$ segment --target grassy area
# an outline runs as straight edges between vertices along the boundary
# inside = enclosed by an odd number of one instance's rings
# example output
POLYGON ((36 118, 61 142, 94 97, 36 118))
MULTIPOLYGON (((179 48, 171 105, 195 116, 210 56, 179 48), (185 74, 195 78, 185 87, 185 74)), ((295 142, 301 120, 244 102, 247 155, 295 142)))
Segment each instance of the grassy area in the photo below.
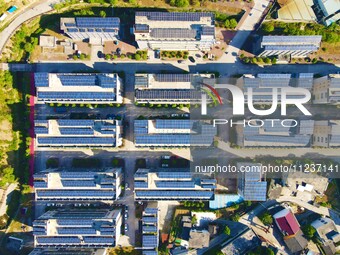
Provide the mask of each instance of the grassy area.
POLYGON ((326 191, 323 197, 316 197, 316 202, 324 206, 333 208, 339 210, 340 210, 339 191, 339 186, 340 182, 339 179, 336 179, 331 182, 330 182, 326 191))
MULTIPOLYGON (((12 73, 5 71, 0 71, 0 84, 2 84, 0 91, 0 123, 2 123, 0 130, 1 139, 0 140, 0 153, 1 157, 0 168, 0 185, 5 186, 9 183, 15 181, 19 182, 18 189, 13 192, 6 214, 8 230, 8 235, 22 235, 26 237, 21 228, 22 224, 29 222, 31 206, 32 197, 29 189, 27 185, 29 177, 29 168, 28 164, 29 156, 29 152, 28 147, 31 139, 28 137, 29 121, 28 115, 29 111, 28 103, 29 99, 30 81, 30 74, 16 73, 12 73), (27 207, 27 212, 25 215, 17 214, 20 205, 27 207), (20 226, 18 229, 18 223, 20 226)), ((4 243, 6 239, 3 234, 0 243, 0 254, 11 254, 5 248, 4 243)))
POLYGON ((116 247, 118 248, 109 249, 108 252, 109 255, 138 255, 142 253, 137 250, 136 250, 132 247, 116 247))

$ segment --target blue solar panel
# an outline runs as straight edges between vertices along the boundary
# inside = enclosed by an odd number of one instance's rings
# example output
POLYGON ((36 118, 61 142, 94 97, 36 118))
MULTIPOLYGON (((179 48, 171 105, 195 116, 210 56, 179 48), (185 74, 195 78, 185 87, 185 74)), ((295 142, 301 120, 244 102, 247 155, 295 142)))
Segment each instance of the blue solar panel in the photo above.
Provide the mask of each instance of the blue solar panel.
POLYGON ((62 74, 58 74, 57 76, 60 80, 63 86, 95 86, 96 84, 96 79, 97 79, 96 75, 90 74, 92 75, 80 75, 62 74))
POLYGON ((115 94, 111 92, 69 92, 65 91, 61 92, 56 92, 38 91, 38 99, 51 100, 55 100, 53 101, 60 100, 66 100, 73 99, 81 101, 82 100, 115 100, 115 94))
POLYGON ((114 145, 115 143, 115 138, 111 137, 104 138, 102 137, 38 137, 38 142, 40 145, 55 146, 53 145, 64 146, 68 146, 81 145, 85 146, 96 145, 100 146, 109 145, 114 145))
POLYGON ((175 120, 157 119, 155 125, 157 129, 190 129, 192 126, 192 124, 190 120, 175 120))
POLYGON ((60 177, 64 179, 93 179, 96 174, 95 172, 60 172, 60 177))
POLYGON ((38 87, 49 87, 49 80, 48 73, 35 73, 34 76, 35 86, 38 87))
POLYGON ((191 181, 157 181, 155 183, 157 188, 195 188, 195 182, 191 181))
POLYGON ((90 243, 97 244, 114 244, 115 241, 113 237, 84 237, 84 242, 87 244, 92 244, 90 243))
POLYGON ((78 119, 79 120, 75 119, 60 119, 58 120, 57 121, 59 126, 71 126, 69 127, 76 126, 91 126, 91 128, 94 124, 94 120, 78 119))
POLYGON ((86 220, 82 219, 81 221, 76 221, 73 219, 57 219, 57 224, 61 226, 75 226, 79 225, 84 226, 92 226, 93 224, 93 220, 86 220))
POLYGON ((94 131, 92 129, 88 128, 59 128, 60 133, 63 135, 93 135, 94 133, 94 131))
POLYGON ((144 216, 143 218, 142 216, 142 220, 143 224, 152 223, 157 223, 158 220, 157 217, 148 216, 144 216))
POLYGON ((34 188, 47 188, 48 187, 48 183, 43 181, 34 181, 34 188))
POLYGON ((96 229, 90 228, 57 228, 57 233, 61 235, 96 235, 96 229))
POLYGON ((146 233, 156 233, 158 230, 156 226, 143 226, 142 229, 143 232, 146 233))
POLYGON ((48 134, 48 128, 44 127, 36 127, 38 126, 34 127, 34 130, 35 134, 48 134))
POLYGON ((175 179, 188 178, 192 178, 192 174, 189 172, 158 172, 157 174, 159 178, 170 179, 175 179))
POLYGON ((110 198, 114 197, 115 194, 116 193, 110 190, 39 190, 36 192, 38 197, 50 197, 61 198, 66 199, 64 198, 83 197, 89 198, 93 197, 97 198, 101 198, 105 197, 110 198))
POLYGON ((184 190, 168 191, 154 190, 151 190, 147 191, 135 191, 136 199, 155 200, 176 200, 180 199, 187 200, 195 200, 212 199, 215 192, 211 191, 197 191, 189 190, 191 191, 184 190))
POLYGON ((114 28, 119 29, 120 25, 120 19, 115 17, 102 18, 96 17, 77 17, 76 20, 77 27, 88 28, 105 28, 110 29, 114 28))
POLYGON ((134 183, 134 187, 137 188, 147 188, 148 187, 148 183, 146 182, 135 181, 134 183))
POLYGON ((144 213, 149 214, 158 214, 158 208, 146 208, 144 211, 144 213))
POLYGON ((66 187, 96 187, 96 183, 92 180, 93 181, 87 181, 81 180, 77 181, 71 180, 65 181, 67 180, 63 180, 61 181, 63 186, 66 187))
POLYGON ((53 244, 58 245, 75 244, 80 244, 80 239, 77 237, 37 237, 37 243, 40 244, 53 244))

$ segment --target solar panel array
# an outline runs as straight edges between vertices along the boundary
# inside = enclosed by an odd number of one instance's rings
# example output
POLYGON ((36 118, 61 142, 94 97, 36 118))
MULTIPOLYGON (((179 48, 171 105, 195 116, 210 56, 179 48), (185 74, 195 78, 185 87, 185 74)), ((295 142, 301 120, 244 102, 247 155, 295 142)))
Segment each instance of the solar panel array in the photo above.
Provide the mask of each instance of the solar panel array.
POLYGON ((318 49, 318 47, 313 45, 267 45, 266 47, 265 45, 265 50, 272 51, 317 51, 318 49))
POLYGON ((116 242, 115 241, 113 237, 84 237, 83 239, 85 243, 90 244, 103 244, 112 245, 116 242))
POLYGON ((75 226, 79 225, 84 226, 92 226, 94 221, 92 219, 90 220, 86 220, 82 219, 81 221, 74 221, 74 219, 58 219, 57 222, 58 225, 69 226, 75 226))
POLYGON ((182 90, 178 89, 174 90, 154 89, 150 90, 136 90, 135 93, 136 100, 160 100, 164 102, 164 101, 168 100, 169 104, 170 103, 177 100, 186 101, 194 100, 197 101, 201 100, 202 94, 202 92, 194 90, 190 90, 186 89, 182 90))
POLYGON ((142 219, 143 224, 152 223, 157 223, 158 221, 157 217, 149 216, 143 216, 142 219))
POLYGON ((195 188, 195 182, 191 181, 156 181, 155 183, 157 188, 191 188, 195 188))
POLYGON ((38 197, 49 197, 58 199, 65 198, 69 198, 69 199, 77 197, 94 198, 111 198, 111 199, 115 196, 115 192, 114 191, 106 190, 37 190, 36 193, 38 197))
POLYGON ((48 128, 44 127, 41 127, 38 126, 34 127, 34 130, 35 134, 48 134, 48 128))
POLYGON ((88 128, 59 128, 61 135, 93 135, 94 133, 94 131, 92 129, 88 128))
POLYGON ((265 182, 246 182, 245 188, 243 192, 243 196, 244 200, 257 201, 266 201, 267 185, 267 183, 265 182))
POLYGON ((154 208, 148 207, 149 208, 145 208, 144 213, 147 214, 158 214, 158 208, 154 208))
POLYGON ((192 173, 188 171, 186 173, 185 171, 181 172, 174 172, 168 171, 166 172, 157 172, 157 174, 158 178, 165 179, 191 179, 192 177, 192 173))
POLYGON ((137 188, 148 188, 148 183, 146 182, 135 181, 134 183, 134 187, 137 188))
POLYGON ((104 18, 96 17, 76 17, 76 23, 77 27, 86 28, 106 28, 110 29, 114 28, 119 29, 120 25, 120 19, 116 17, 108 17, 104 18))
POLYGON ((49 91, 38 91, 38 99, 40 100, 61 101, 69 101, 73 100, 78 101, 104 101, 102 100, 111 101, 115 101, 116 96, 114 93, 110 92, 71 92, 65 91, 61 92, 49 91))
POLYGON ((201 200, 199 199, 209 200, 213 198, 214 192, 212 191, 190 191, 186 190, 166 191, 158 190, 142 191, 136 190, 138 191, 135 191, 136 196, 136 200, 201 200))
POLYGON ((57 74, 57 76, 60 80, 63 86, 95 86, 97 78, 96 75, 91 74, 87 75, 66 74, 57 74))
POLYGON ((155 250, 143 250, 143 255, 158 255, 158 252, 155 250))
POLYGON ((92 228, 59 228, 61 227, 57 228, 57 234, 62 235, 96 235, 96 229, 92 228))
POLYGON ((139 16, 146 16, 149 20, 158 21, 200 21, 202 16, 203 17, 211 17, 212 21, 214 19, 214 15, 213 13, 205 12, 136 12, 136 17, 139 16))
POLYGON ((36 238, 38 245, 50 244, 61 245, 67 246, 69 244, 80 244, 81 242, 81 240, 77 237, 46 237, 38 236, 40 237, 36 237, 36 238))
POLYGON ((151 37, 156 38, 171 38, 190 39, 195 39, 197 35, 197 31, 193 29, 189 29, 173 28, 155 28, 151 30, 150 35, 151 37))
POLYGON ((193 78, 191 74, 155 74, 154 76, 156 81, 163 82, 191 82, 193 78))
POLYGON ((143 247, 154 248, 158 247, 158 241, 157 236, 153 235, 143 235, 142 237, 142 241, 143 247))
POLYGON ((135 31, 139 33, 144 33, 142 32, 148 33, 150 28, 149 29, 149 25, 145 24, 135 24, 135 31))
POLYGON ((204 26, 203 25, 201 34, 205 36, 214 36, 215 34, 215 27, 204 26))
POLYGON ((48 73, 44 73, 42 72, 40 73, 34 73, 34 78, 35 86, 38 87, 49 87, 49 78, 48 73))
POLYGON ((158 119, 156 120, 155 121, 155 127, 158 129, 190 129, 192 126, 192 122, 191 120, 181 119, 158 119))
POLYGON ((67 127, 80 126, 91 126, 91 128, 94 124, 94 120, 80 119, 58 119, 57 122, 59 126, 67 127))
POLYGON ((34 186, 35 190, 37 188, 47 188, 48 187, 48 183, 44 181, 34 181, 34 186))
POLYGON ((60 177, 64 179, 93 179, 96 174, 95 172, 60 172, 60 177))
POLYGON ((81 180, 61 180, 63 187, 96 187, 96 183, 92 180, 87 181, 81 180))
POLYGON ((318 35, 314 36, 263 36, 262 40, 262 44, 270 44, 274 43, 281 44, 306 44, 319 44, 321 41, 322 37, 321 35, 318 35))
POLYGON ((115 144, 115 138, 111 137, 104 137, 106 138, 100 137, 38 137, 37 139, 40 146, 73 146, 77 145, 82 146, 92 145, 105 146, 109 146, 107 145, 114 146, 115 144))

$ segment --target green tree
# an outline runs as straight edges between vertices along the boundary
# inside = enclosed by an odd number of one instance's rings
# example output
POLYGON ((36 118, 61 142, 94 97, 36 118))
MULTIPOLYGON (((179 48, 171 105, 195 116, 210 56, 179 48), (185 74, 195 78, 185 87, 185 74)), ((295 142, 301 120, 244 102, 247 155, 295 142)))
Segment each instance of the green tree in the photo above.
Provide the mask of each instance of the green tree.
POLYGON ((1 174, 0 187, 2 187, 6 185, 8 183, 14 183, 16 181, 14 173, 14 169, 11 167, 7 167, 3 169, 1 174))
POLYGON ((312 226, 309 224, 307 226, 306 224, 303 228, 302 226, 302 230, 306 237, 310 239, 313 237, 316 231, 316 229, 312 226))
POLYGON ((267 57, 265 58, 264 59, 264 63, 269 64, 271 63, 271 59, 267 57))
POLYGON ((196 215, 193 215, 192 219, 191 220, 192 225, 196 225, 197 223, 197 219, 196 215))
POLYGON ((106 16, 106 12, 102 10, 101 10, 99 14, 101 17, 105 18, 106 16))
POLYGON ((129 0, 129 3, 135 5, 136 4, 136 0, 129 0))
POLYGON ((111 59, 111 55, 110 54, 106 54, 105 57, 106 60, 110 60, 111 59))
POLYGON ((263 214, 259 216, 259 218, 263 224, 268 226, 272 224, 273 223, 273 219, 272 215, 267 212, 263 213, 263 214))
POLYGON ((231 220, 235 222, 238 222, 240 218, 240 215, 237 213, 231 216, 231 220))
POLYGON ((138 54, 135 54, 135 58, 136 60, 140 60, 141 58, 142 57, 138 54))
POLYGON ((230 21, 230 28, 235 29, 238 23, 236 20, 237 19, 232 18, 230 21))
POLYGON ((273 32, 275 28, 273 24, 269 22, 265 22, 264 24, 263 22, 262 29, 263 31, 267 33, 273 32))
POLYGON ((226 225, 224 228, 223 233, 229 236, 231 234, 231 230, 230 230, 229 226, 226 225))
POLYGON ((228 19, 226 19, 224 23, 224 25, 226 28, 230 28, 231 24, 230 25, 230 20, 228 19))
POLYGON ((109 3, 114 6, 115 5, 117 4, 118 0, 109 0, 109 3))
POLYGON ((187 0, 175 0, 174 2, 174 6, 183 8, 184 7, 188 7, 189 5, 189 1, 187 0))

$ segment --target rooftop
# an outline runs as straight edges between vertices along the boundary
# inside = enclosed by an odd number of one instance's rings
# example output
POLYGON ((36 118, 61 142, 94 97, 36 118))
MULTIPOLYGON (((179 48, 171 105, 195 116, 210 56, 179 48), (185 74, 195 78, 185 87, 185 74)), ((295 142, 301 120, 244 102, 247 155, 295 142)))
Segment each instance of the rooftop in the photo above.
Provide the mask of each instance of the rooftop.
POLYGON ((275 220, 279 228, 283 234, 283 235, 288 236, 295 235, 299 230, 300 232, 300 226, 297 220, 292 212, 288 209, 285 209, 275 214, 273 217, 275 220))
POLYGON ((192 229, 189 234, 189 248, 201 249, 202 248, 209 247, 210 237, 210 233, 206 230, 202 230, 192 229))
POLYGON ((248 229, 248 230, 238 237, 230 242, 227 241, 227 243, 224 247, 224 244, 220 245, 224 248, 222 248, 222 252, 226 255, 242 255, 259 245, 261 241, 253 231, 252 229, 248 229))

